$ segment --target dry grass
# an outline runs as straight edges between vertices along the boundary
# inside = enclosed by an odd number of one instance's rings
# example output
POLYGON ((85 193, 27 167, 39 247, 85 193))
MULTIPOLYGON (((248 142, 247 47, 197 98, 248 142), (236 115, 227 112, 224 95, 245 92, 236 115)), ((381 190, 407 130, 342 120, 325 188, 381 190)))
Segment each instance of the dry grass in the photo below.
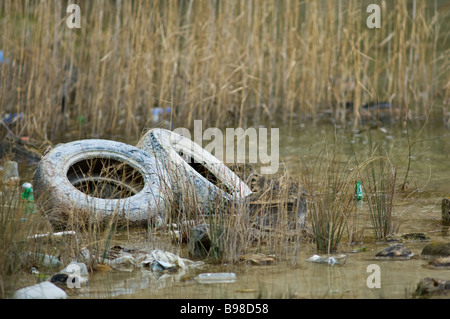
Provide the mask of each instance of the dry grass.
MULTIPOLYGON (((296 1, 97 1, 81 3, 82 29, 68 29, 65 23, 68 16, 64 1, 5 0, 0 3, 0 48, 11 62, 0 67, 0 112, 24 112, 28 118, 15 128, 15 133, 33 136, 43 141, 66 138, 63 133, 70 131, 73 137, 118 136, 122 133, 136 137, 147 127, 154 106, 171 106, 174 126, 191 127, 194 119, 201 119, 216 127, 230 124, 242 126, 248 117, 259 119, 282 112, 284 120, 291 120, 295 115, 312 116, 331 108, 336 119, 343 120, 346 112, 344 105, 348 100, 358 106, 370 101, 388 101, 393 103, 398 115, 409 111, 412 117, 425 116, 427 107, 435 100, 448 99, 449 85, 446 70, 449 64, 449 6, 441 1, 381 1, 381 29, 369 29, 366 25, 368 1, 349 0, 300 2, 296 1)), ((353 115, 356 120, 359 112, 355 106, 353 115)))

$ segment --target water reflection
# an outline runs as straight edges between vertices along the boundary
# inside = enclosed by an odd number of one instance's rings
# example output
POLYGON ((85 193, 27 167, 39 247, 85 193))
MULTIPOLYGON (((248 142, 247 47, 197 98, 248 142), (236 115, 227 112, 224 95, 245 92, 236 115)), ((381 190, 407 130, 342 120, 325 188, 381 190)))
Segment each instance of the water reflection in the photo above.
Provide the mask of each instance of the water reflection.
MULTIPOLYGON (((117 271, 92 274, 89 279, 90 283, 89 287, 71 296, 75 298, 258 298, 400 298, 410 297, 421 278, 430 277, 450 278, 450 269, 435 270, 427 267, 428 261, 420 258, 420 252, 427 243, 405 243, 416 254, 411 260, 403 261, 374 260, 373 256, 388 245, 365 242, 365 250, 357 253, 349 253, 347 261, 344 265, 330 265, 309 263, 305 260, 315 254, 314 245, 309 243, 302 243, 300 255, 290 257, 299 263, 282 262, 269 266, 229 265, 209 265, 204 269, 185 273, 167 274, 159 274, 143 269, 135 269, 131 272, 117 271), (200 271, 209 272, 236 272, 237 278, 236 283, 203 285, 191 279, 200 271), (379 264, 381 271, 381 289, 368 288, 366 282, 368 275, 367 266, 374 263, 379 264)), ((329 125, 305 123, 292 126, 280 125, 280 159, 290 171, 301 176, 304 163, 310 164, 317 160, 317 155, 325 146, 342 145, 343 152, 349 156, 356 154, 359 159, 369 155, 371 143, 379 143, 390 158, 394 166, 398 168, 398 177, 400 181, 406 174, 408 160, 412 161, 408 178, 409 189, 404 194, 397 194, 395 202, 395 210, 402 222, 399 231, 403 233, 414 232, 423 232, 429 235, 432 242, 449 242, 449 226, 442 226, 440 201, 448 194, 450 159, 450 132, 441 125, 430 125, 423 131, 410 149, 408 146, 420 130, 421 126, 411 126, 408 133, 400 125, 384 126, 382 130, 369 128, 356 134, 344 129, 329 125)), ((354 249, 343 244, 340 247, 345 253, 354 249)))

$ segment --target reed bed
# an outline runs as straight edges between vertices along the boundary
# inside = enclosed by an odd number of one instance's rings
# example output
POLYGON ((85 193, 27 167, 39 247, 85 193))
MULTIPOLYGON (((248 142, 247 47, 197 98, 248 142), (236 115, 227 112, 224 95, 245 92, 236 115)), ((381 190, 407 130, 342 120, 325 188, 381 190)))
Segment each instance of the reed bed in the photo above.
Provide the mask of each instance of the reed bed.
POLYGON ((367 102, 386 101, 392 103, 399 119, 424 117, 428 107, 436 100, 438 106, 449 99, 449 85, 447 71, 450 59, 448 22, 450 13, 448 4, 443 1, 379 1, 381 9, 381 29, 368 29, 366 7, 374 1, 341 0, 335 1, 180 1, 106 1, 78 2, 81 9, 81 29, 71 29, 66 26, 68 2, 23 0, 19 1, 5 0, 0 2, 0 49, 10 61, 0 65, 0 112, 5 113, 24 113, 27 118, 14 128, 15 134, 31 136, 45 142, 70 138, 64 134, 72 133, 71 137, 138 136, 146 128, 153 125, 150 121, 154 107, 171 107, 170 120, 174 126, 192 127, 194 119, 205 120, 211 127, 228 125, 245 126, 249 118, 257 120, 282 114, 282 119, 288 121, 298 117, 315 117, 323 111, 331 110, 334 118, 343 122, 350 112, 356 126, 358 122, 359 107, 367 102), (355 106, 349 112, 344 105, 349 101, 355 106))

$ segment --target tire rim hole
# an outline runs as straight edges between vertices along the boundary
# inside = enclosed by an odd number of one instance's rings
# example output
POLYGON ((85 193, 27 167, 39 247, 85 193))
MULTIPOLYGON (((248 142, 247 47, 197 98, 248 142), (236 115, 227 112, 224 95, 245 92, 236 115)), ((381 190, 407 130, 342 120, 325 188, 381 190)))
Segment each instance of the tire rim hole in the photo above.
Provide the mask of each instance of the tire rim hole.
POLYGON ((186 155, 181 151, 179 151, 178 154, 196 171, 207 180, 224 191, 229 194, 233 194, 232 190, 228 188, 228 186, 221 182, 220 181, 215 174, 202 164, 197 162, 191 157, 187 155, 186 155))
POLYGON ((140 192, 144 187, 144 179, 141 173, 136 169, 126 163, 116 160, 108 158, 93 158, 80 161, 72 165, 67 172, 67 177, 73 186, 83 193, 93 197, 105 199, 119 199, 133 196, 140 192))

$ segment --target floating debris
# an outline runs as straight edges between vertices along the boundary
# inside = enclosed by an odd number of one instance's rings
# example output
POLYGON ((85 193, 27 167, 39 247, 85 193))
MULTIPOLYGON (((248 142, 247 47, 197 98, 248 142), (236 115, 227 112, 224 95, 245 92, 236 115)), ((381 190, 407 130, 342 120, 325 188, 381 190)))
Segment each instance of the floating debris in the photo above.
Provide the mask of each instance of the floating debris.
POLYGON ((342 254, 340 255, 335 256, 323 257, 318 255, 314 255, 306 260, 307 261, 317 263, 325 263, 331 265, 329 266, 333 266, 336 264, 341 264, 340 260, 346 257, 347 256, 342 254))
POLYGON ((48 281, 45 281, 38 284, 20 289, 14 294, 14 299, 66 299, 67 295, 65 291, 58 287, 54 284, 48 281))
POLYGON ((226 283, 232 283, 236 281, 236 274, 234 273, 203 273, 194 278, 196 279, 195 280, 200 283, 205 284, 226 283))
POLYGON ((202 266, 205 264, 201 261, 195 262, 188 259, 182 258, 170 252, 165 252, 161 250, 154 250, 149 254, 148 254, 146 259, 140 263, 145 267, 149 267, 156 271, 165 271, 163 270, 171 271, 175 271, 180 268, 184 269, 202 266))
POLYGON ((46 237, 60 237, 66 235, 76 235, 76 232, 74 231, 60 231, 62 232, 51 233, 37 234, 30 236, 27 237, 27 239, 34 239, 46 237))

